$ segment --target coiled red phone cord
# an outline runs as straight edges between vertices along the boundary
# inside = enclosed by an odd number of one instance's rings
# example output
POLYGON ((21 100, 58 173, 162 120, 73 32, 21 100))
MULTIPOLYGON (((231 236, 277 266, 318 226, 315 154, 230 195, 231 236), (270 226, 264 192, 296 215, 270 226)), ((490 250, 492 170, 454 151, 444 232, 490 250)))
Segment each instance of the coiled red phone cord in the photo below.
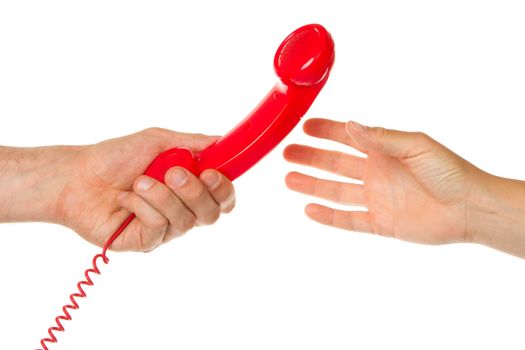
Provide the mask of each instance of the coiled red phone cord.
POLYGON ((40 342, 42 348, 39 350, 48 350, 46 343, 57 343, 57 338, 54 332, 64 332, 64 327, 61 321, 68 321, 72 320, 69 310, 76 310, 80 308, 76 299, 87 297, 83 287, 84 286, 92 286, 93 282, 90 276, 90 273, 100 275, 100 271, 97 265, 97 260, 101 259, 106 264, 110 263, 106 252, 113 242, 123 231, 135 217, 135 214, 131 214, 127 218, 108 240, 103 247, 102 253, 95 255, 92 261, 92 268, 87 269, 84 274, 85 279, 77 283, 78 292, 71 294, 69 298, 71 303, 67 304, 62 307, 62 314, 55 318, 56 326, 53 326, 48 329, 49 338, 42 338, 40 342))

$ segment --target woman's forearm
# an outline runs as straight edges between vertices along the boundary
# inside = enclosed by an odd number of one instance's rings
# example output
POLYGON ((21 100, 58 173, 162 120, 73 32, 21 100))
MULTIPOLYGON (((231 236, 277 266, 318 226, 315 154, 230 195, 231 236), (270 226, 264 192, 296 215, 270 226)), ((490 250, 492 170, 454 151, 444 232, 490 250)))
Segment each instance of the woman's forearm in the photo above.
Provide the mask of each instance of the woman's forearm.
POLYGON ((0 222, 33 221, 40 221, 55 222, 57 202, 60 194, 64 187, 68 171, 67 164, 75 147, 61 146, 27 148, 5 147, 0 146, 0 222))
POLYGON ((468 214, 469 218, 469 231, 473 241, 520 257, 525 258, 525 181, 512 180, 494 176, 488 174, 474 191, 469 201, 470 205, 468 214))

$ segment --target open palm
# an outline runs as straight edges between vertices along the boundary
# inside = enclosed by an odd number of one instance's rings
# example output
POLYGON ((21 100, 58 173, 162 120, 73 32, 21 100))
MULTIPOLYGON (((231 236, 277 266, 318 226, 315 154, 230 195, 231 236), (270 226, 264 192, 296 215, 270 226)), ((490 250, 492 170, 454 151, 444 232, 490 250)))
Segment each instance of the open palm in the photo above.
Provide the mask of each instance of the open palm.
POLYGON ((309 135, 342 143, 367 154, 366 158, 339 152, 319 149, 301 145, 291 145, 284 151, 285 158, 292 162, 325 170, 353 179, 362 181, 362 184, 331 181, 293 172, 288 175, 286 181, 290 189, 343 204, 362 206, 368 211, 342 211, 311 203, 306 208, 306 213, 312 219, 324 224, 350 230, 374 233, 422 243, 442 243, 468 240, 468 203, 472 180, 481 171, 424 134, 403 132, 378 128, 368 128, 352 122, 348 124, 324 119, 311 119, 305 123, 304 130, 309 135))

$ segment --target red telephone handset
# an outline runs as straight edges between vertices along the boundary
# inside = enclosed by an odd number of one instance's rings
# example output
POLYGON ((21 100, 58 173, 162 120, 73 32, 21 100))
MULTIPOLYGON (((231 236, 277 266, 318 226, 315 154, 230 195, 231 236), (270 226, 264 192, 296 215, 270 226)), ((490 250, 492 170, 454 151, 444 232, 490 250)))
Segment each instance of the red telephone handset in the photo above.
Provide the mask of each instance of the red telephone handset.
POLYGON ((326 82, 335 57, 334 44, 332 38, 325 28, 317 24, 310 24, 297 29, 286 38, 277 50, 274 60, 274 67, 280 80, 253 111, 231 131, 204 150, 195 154, 185 148, 174 148, 160 154, 148 167, 145 174, 163 182, 168 169, 174 166, 182 166, 198 176, 202 171, 210 168, 218 170, 232 180, 241 175, 275 147, 295 126, 306 112, 326 82))
MULTIPOLYGON (((335 58, 334 44, 332 38, 325 28, 317 24, 310 24, 295 30, 282 43, 275 54, 274 67, 280 80, 254 110, 230 132, 205 149, 195 154, 184 148, 173 148, 158 155, 146 169, 145 174, 163 182, 165 174, 171 167, 182 166, 198 176, 204 170, 212 168, 219 171, 232 180, 244 173, 269 152, 297 125, 300 119, 306 112, 326 82, 335 58)), ((43 349, 48 350, 47 343, 57 343, 55 332, 64 331, 62 321, 72 320, 69 310, 78 309, 77 299, 87 296, 82 287, 94 285, 89 274, 100 274, 96 261, 101 258, 106 265, 109 260, 106 255, 107 250, 115 240, 135 217, 132 213, 105 244, 102 252, 93 258, 93 267, 85 272, 85 280, 77 284, 78 292, 70 296, 71 303, 62 308, 64 314, 54 318, 57 325, 48 329, 49 338, 43 338, 40 342, 43 349)))

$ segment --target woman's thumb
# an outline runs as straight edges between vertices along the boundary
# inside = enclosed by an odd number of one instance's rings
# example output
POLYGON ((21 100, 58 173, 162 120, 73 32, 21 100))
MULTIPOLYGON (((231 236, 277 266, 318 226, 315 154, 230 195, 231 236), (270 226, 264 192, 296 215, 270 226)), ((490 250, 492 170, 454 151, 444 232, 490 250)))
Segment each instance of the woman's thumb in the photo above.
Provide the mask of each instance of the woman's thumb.
POLYGON ((424 133, 416 132, 407 132, 377 127, 368 127, 353 121, 349 121, 346 125, 346 131, 354 141, 360 150, 366 153, 373 151, 397 158, 407 158, 424 152, 428 150, 432 144, 433 140, 424 133))

